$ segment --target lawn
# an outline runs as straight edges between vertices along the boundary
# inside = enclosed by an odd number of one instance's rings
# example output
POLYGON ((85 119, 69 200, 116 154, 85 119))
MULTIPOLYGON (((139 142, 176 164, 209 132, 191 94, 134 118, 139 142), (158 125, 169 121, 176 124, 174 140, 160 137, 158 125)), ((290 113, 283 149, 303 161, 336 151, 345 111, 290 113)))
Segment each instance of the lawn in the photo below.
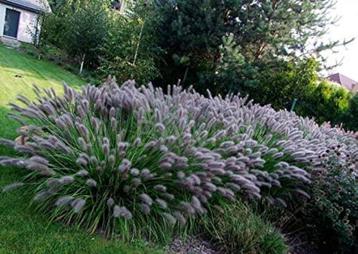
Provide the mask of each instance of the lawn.
POLYGON ((1 89, 0 98, 0 106, 4 106, 9 102, 14 100, 17 94, 22 94, 31 97, 32 93, 31 86, 35 84, 40 87, 45 88, 53 87, 57 91, 61 91, 62 84, 64 82, 74 87, 79 87, 85 82, 75 75, 67 71, 63 70, 53 63, 36 59, 30 56, 21 54, 14 49, 8 48, 0 44, 0 85, 1 89))
MULTIPOLYGON (((135 253, 159 253, 162 251, 154 250, 143 243, 134 243, 130 245, 115 240, 109 241, 104 239, 99 236, 91 236, 82 230, 64 226, 60 224, 49 224, 45 217, 40 214, 35 214, 35 211, 28 205, 30 200, 26 193, 20 190, 9 193, 0 193, 0 254, 49 254, 54 253, 63 254, 82 253, 91 254, 114 253, 118 254, 135 253)), ((0 45, 0 137, 15 138, 18 125, 14 122, 10 120, 6 116, 9 110, 7 106, 8 102, 14 102, 17 94, 24 94, 32 97, 31 85, 34 83, 41 87, 53 87, 56 91, 61 91, 61 83, 64 81, 74 87, 79 87, 85 83, 82 80, 74 75, 49 62, 41 61, 0 45)), ((4 168, 0 167, 0 187, 16 181, 21 177, 21 173, 11 168, 4 168)), ((12 152, 0 146, 0 155, 7 155, 12 152)))

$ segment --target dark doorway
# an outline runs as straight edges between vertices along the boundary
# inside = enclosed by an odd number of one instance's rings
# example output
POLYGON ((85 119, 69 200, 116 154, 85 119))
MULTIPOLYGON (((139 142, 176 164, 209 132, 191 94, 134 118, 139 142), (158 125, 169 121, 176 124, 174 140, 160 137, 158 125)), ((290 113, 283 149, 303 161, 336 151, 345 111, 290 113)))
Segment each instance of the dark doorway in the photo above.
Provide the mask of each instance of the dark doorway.
POLYGON ((15 38, 17 38, 18 29, 19 25, 20 12, 14 10, 8 9, 6 9, 5 21, 4 30, 4 35, 7 36, 15 38))

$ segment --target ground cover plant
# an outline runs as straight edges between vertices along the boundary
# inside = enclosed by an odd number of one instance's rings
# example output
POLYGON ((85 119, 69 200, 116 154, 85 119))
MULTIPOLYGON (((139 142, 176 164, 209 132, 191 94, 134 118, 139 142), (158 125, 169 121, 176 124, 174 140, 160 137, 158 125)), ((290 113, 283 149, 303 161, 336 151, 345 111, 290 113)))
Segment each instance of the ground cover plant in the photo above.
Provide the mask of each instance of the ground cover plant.
POLYGON ((284 207, 290 202, 300 202, 308 197, 307 191, 312 171, 326 169, 328 156, 336 156, 346 169, 356 170, 358 161, 358 145, 352 134, 327 126, 320 126, 311 120, 299 117, 288 111, 276 111, 268 106, 260 106, 238 96, 216 97, 205 97, 192 90, 183 90, 178 86, 168 87, 167 93, 150 85, 137 88, 131 80, 119 87, 113 80, 108 80, 102 87, 85 86, 80 93, 65 85, 64 96, 60 96, 50 89, 41 90, 35 87, 38 98, 32 102, 22 96, 18 97, 21 106, 12 104, 13 116, 23 127, 18 130, 22 138, 17 141, 2 139, 0 143, 14 148, 19 155, 15 157, 1 156, 0 164, 25 169, 26 176, 22 181, 3 187, 4 192, 19 187, 27 188, 33 192, 33 205, 52 219, 81 226, 92 232, 102 232, 109 236, 118 235, 129 240, 139 235, 153 241, 167 238, 172 232, 186 230, 195 223, 195 218, 201 216, 222 200, 234 201, 239 198, 249 201, 256 200, 284 207), (339 154, 331 152, 331 146, 339 146, 339 154))

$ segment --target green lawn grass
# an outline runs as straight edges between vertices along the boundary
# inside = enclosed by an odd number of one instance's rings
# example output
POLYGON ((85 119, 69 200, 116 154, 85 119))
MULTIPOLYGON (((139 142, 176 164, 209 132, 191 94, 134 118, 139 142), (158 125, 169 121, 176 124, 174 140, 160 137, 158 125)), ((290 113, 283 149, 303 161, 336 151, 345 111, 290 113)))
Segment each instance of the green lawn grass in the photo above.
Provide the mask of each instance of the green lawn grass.
POLYGON ((57 91, 62 91, 62 87, 63 81, 73 87, 79 87, 85 83, 82 79, 71 73, 62 69, 53 63, 36 59, 34 57, 22 54, 13 49, 0 45, 0 106, 5 106, 8 102, 13 102, 17 94, 22 94, 30 97, 34 96, 31 88, 33 83, 42 88, 47 88, 52 87, 57 91))
MULTIPOLYGON (((45 216, 36 213, 29 205, 30 197, 22 190, 18 190, 10 193, 0 193, 0 254, 77 254, 109 254, 160 253, 163 251, 155 250, 141 242, 131 244, 127 244, 114 240, 106 240, 99 236, 92 236, 81 230, 59 224, 49 223, 45 216)), ((28 96, 33 96, 31 87, 34 82, 40 87, 52 87, 56 90, 61 91, 61 83, 64 81, 70 85, 75 87, 79 87, 84 83, 81 79, 70 73, 51 63, 38 60, 30 56, 24 55, 12 49, 6 48, 0 44, 0 137, 11 138, 16 138, 16 133, 17 123, 7 118, 7 114, 9 110, 7 106, 8 102, 14 102, 17 94, 24 94, 28 96), (22 77, 15 77, 19 75, 22 77)), ((0 167, 0 189, 3 186, 19 180, 21 177, 21 172, 15 169, 0 167)), ((0 155, 8 155, 13 153, 4 147, 0 147, 0 155)))

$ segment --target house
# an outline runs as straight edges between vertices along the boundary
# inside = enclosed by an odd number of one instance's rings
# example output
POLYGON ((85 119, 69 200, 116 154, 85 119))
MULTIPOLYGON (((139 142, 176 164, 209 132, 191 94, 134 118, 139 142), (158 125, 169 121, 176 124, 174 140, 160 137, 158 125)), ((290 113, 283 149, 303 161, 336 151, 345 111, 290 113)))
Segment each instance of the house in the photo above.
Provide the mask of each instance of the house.
POLYGON ((337 84, 347 89, 352 92, 358 92, 358 82, 344 75, 339 73, 335 73, 327 77, 328 80, 337 84))
POLYGON ((17 42, 36 43, 40 32, 40 22, 41 14, 52 12, 47 0, 0 0, 0 40, 4 42, 11 42, 15 43, 17 42))

